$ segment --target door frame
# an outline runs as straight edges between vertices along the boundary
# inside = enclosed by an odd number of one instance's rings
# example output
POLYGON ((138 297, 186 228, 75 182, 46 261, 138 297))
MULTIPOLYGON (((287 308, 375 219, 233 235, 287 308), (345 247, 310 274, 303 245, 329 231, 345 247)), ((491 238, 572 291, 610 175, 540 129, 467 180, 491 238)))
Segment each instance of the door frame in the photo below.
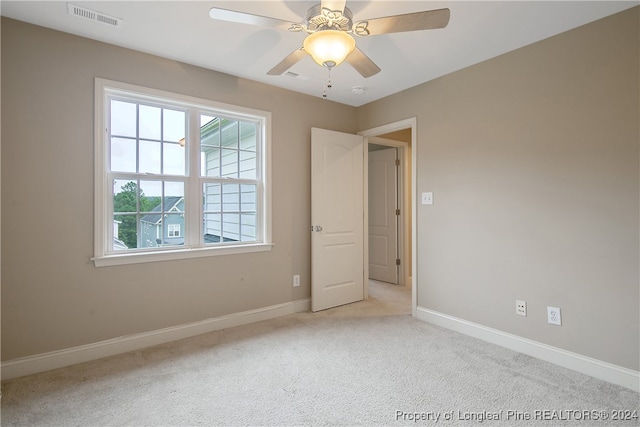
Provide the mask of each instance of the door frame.
MULTIPOLYGON (((403 224, 407 224, 406 215, 409 211, 406 207, 411 206, 411 230, 410 233, 404 225, 400 236, 402 240, 401 251, 401 259, 406 259, 409 252, 409 241, 411 250, 411 268, 410 277, 405 265, 402 269, 402 284, 410 283, 412 291, 412 316, 417 317, 417 288, 416 284, 417 274, 417 243, 416 239, 417 233, 417 200, 416 196, 417 174, 416 168, 417 158, 417 118, 413 117, 399 121, 360 131, 357 134, 365 137, 364 162, 364 229, 368 231, 368 151, 369 137, 371 142, 380 145, 386 145, 403 148, 402 152, 403 182, 407 182, 406 178, 407 164, 411 164, 410 192, 403 186, 401 199, 402 203, 401 211, 405 213, 401 215, 403 224), (410 147, 406 142, 379 139, 377 143, 374 137, 403 129, 411 129, 411 140, 410 147)), ((368 281, 369 275, 368 232, 364 232, 364 257, 363 261, 364 275, 364 298, 368 299, 368 281)))

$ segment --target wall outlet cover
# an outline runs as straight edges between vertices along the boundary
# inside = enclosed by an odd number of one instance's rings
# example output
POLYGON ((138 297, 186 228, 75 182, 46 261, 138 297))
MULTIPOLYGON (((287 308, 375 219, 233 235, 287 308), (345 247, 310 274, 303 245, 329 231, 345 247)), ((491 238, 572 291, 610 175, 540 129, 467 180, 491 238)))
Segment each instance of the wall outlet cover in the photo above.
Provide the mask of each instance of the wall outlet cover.
POLYGON ((522 316, 526 317, 526 302, 521 300, 516 300, 516 314, 522 316))
POLYGON ((560 326, 562 325, 561 316, 561 312, 560 308, 554 307, 547 307, 548 319, 548 323, 560 326))

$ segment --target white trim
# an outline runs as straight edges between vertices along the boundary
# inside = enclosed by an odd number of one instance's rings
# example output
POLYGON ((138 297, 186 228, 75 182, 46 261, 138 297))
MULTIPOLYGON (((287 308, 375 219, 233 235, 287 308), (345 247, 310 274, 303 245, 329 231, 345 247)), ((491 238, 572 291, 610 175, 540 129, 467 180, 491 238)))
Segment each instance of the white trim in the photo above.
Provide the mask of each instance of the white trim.
POLYGON ((368 146, 369 144, 368 137, 363 137, 363 180, 362 184, 363 192, 363 271, 363 299, 369 299, 369 279, 370 275, 369 268, 369 203, 368 197, 369 191, 369 157, 368 146))
POLYGON ((94 87, 94 103, 95 101, 94 113, 94 191, 102 196, 98 197, 94 194, 94 254, 102 254, 106 252, 106 243, 114 231, 108 232, 106 226, 108 221, 105 209, 105 201, 103 195, 108 194, 107 191, 106 169, 104 160, 107 156, 105 144, 105 136, 102 134, 107 132, 107 126, 103 112, 107 110, 107 98, 102 87, 99 83, 101 79, 96 79, 94 87), (98 109, 98 105, 103 106, 98 109))
POLYGON ((270 243, 261 243, 257 244, 242 244, 214 247, 205 247, 158 251, 129 253, 120 255, 114 254, 91 258, 96 267, 102 267, 164 261, 199 258, 203 257, 239 254, 269 251, 276 245, 270 243))
POLYGON ((304 299, 228 315, 183 325, 142 333, 125 336, 90 344, 7 361, 2 363, 2 380, 9 379, 37 373, 137 350, 227 328, 243 325, 310 310, 310 299, 304 299))
POLYGON ((470 336, 567 368, 590 376, 640 392, 640 372, 599 360, 508 333, 421 307, 417 307, 417 319, 427 322, 470 336))
POLYGON ((149 100, 151 102, 157 102, 158 98, 165 100, 168 103, 185 108, 193 107, 206 110, 216 109, 222 115, 240 119, 245 118, 254 120, 261 116, 270 117, 271 113, 267 111, 224 103, 208 99, 190 96, 173 92, 120 82, 96 77, 95 80, 96 90, 102 90, 107 89, 112 93, 119 93, 125 96, 130 96, 133 92, 137 98, 149 100))
POLYGON ((377 136, 392 132, 409 128, 413 129, 416 123, 416 118, 414 117, 383 125, 373 128, 358 132, 358 134, 366 137, 373 136, 377 136))

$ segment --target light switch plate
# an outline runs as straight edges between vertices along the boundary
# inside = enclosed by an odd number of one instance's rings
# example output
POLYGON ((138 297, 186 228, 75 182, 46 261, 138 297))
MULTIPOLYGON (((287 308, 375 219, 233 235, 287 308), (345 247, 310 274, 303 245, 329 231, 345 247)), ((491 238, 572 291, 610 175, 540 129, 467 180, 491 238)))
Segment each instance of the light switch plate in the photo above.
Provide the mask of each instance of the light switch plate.
POLYGON ((433 203, 433 192, 423 192, 422 195, 422 205, 432 205, 433 203))

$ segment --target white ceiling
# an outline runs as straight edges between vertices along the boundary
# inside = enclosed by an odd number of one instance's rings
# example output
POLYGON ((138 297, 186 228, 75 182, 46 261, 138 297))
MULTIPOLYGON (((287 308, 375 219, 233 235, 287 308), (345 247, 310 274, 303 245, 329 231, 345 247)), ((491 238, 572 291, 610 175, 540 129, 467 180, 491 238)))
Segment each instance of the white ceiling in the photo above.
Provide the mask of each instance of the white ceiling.
MULTIPOLYGON (((66 1, 9 1, 1 0, 0 13, 4 16, 230 74, 315 96, 321 96, 327 80, 327 69, 316 65, 308 56, 290 69, 301 77, 269 76, 265 73, 303 43, 304 34, 234 23, 215 21, 209 18, 209 9, 213 6, 303 23, 307 9, 320 1, 295 0, 240 1, 70 1, 74 4, 125 20, 120 29, 68 15, 66 1)), ((637 5, 639 1, 412 1, 347 0, 347 6, 353 11, 354 21, 447 7, 452 11, 449 25, 443 29, 381 35, 357 39, 357 45, 383 70, 375 76, 365 79, 345 62, 332 71, 332 87, 328 93, 328 99, 353 106, 359 106, 551 36, 637 5), (357 95, 351 92, 354 86, 364 86, 364 93, 357 95)))

